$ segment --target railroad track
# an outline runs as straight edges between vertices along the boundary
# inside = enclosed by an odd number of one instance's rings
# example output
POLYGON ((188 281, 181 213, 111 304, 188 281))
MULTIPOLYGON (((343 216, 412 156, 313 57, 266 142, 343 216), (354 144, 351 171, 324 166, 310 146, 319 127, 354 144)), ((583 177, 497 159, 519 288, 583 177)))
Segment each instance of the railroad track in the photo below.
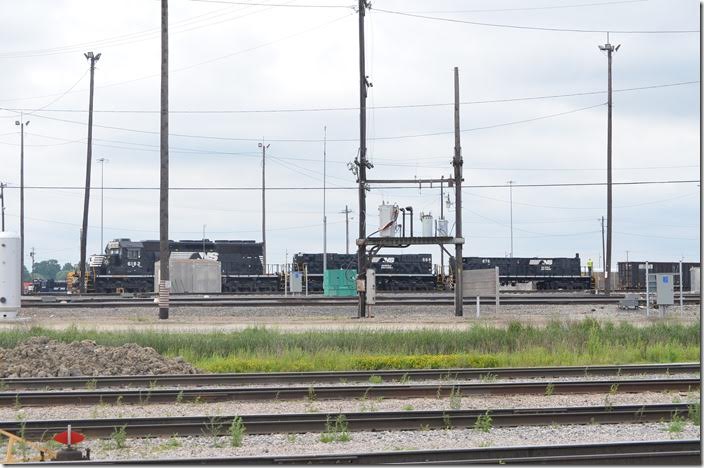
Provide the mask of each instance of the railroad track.
POLYGON ((86 462, 53 462, 50 464, 187 464, 260 465, 283 464, 386 464, 390 463, 435 464, 501 464, 505 463, 552 464, 625 464, 676 465, 680 464, 701 465, 701 442, 697 440, 684 440, 682 441, 643 441, 596 444, 588 444, 503 447, 439 450, 420 450, 385 452, 330 454, 318 455, 242 457, 161 459, 139 460, 98 460, 86 462))
POLYGON ((259 401, 309 399, 392 398, 440 398, 455 395, 483 395, 544 394, 549 387, 552 394, 594 393, 621 392, 631 393, 649 391, 687 391, 699 389, 700 379, 692 378, 680 379, 651 379, 577 381, 440 384, 367 385, 239 387, 129 390, 97 390, 0 392, 0 406, 45 406, 108 403, 136 403, 140 404, 155 403, 231 401, 259 401))
POLYGON ((598 366, 533 367, 517 368, 460 368, 405 370, 348 371, 338 372, 293 372, 200 374, 141 376, 118 375, 114 376, 98 376, 31 378, 12 378, 0 379, 0 388, 9 389, 36 389, 122 387, 189 386, 240 385, 310 383, 368 382, 374 376, 386 381, 451 380, 484 380, 496 378, 525 378, 611 376, 650 374, 697 373, 702 369, 700 363, 672 363, 664 364, 598 366))
MULTIPOLYGON (((325 306, 349 306, 357 304, 357 298, 334 298, 315 295, 317 296, 291 297, 278 296, 266 297, 239 297, 225 298, 216 296, 207 298, 197 298, 191 297, 181 298, 177 296, 171 297, 170 302, 173 306, 188 307, 283 307, 308 305, 325 306)), ((60 307, 73 308, 146 307, 155 306, 153 299, 135 298, 100 298, 65 296, 60 296, 51 301, 46 298, 22 299, 22 307, 43 308, 55 308, 60 307)), ((500 304, 528 305, 555 304, 617 304, 623 295, 600 296, 592 294, 582 295, 535 295, 525 294, 523 295, 507 295, 500 298, 500 304)), ((422 296, 381 296, 377 298, 377 306, 421 305, 434 306, 448 306, 453 304, 453 297, 443 294, 422 296)), ((701 299, 700 295, 685 295, 683 302, 689 304, 700 303, 701 299)), ((481 298, 480 303, 490 305, 496 303, 492 297, 481 298)), ((476 303, 476 298, 464 298, 464 304, 471 305, 476 303)))
MULTIPOLYGON (((316 413, 240 415, 247 434, 302 433, 319 433, 325 431, 328 421, 333 421, 343 414, 349 431, 403 431, 473 427, 479 418, 488 414, 491 418, 492 427, 540 425, 643 423, 648 422, 669 421, 676 415, 685 418, 689 416, 688 404, 663 404, 659 405, 633 405, 598 407, 519 408, 515 409, 469 410, 333 413, 316 413)), ((66 430, 67 425, 90 438, 110 438, 117 427, 124 427, 128 437, 186 436, 227 435, 229 427, 236 416, 214 416, 135 418, 8 421, 0 422, 0 428, 15 433, 23 433, 28 440, 41 440, 66 430)))

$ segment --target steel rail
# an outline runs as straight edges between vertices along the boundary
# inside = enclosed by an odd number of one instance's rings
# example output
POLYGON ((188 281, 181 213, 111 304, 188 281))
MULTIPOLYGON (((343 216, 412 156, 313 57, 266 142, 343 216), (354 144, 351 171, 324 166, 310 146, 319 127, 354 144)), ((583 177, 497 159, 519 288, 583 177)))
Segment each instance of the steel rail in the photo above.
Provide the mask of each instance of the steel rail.
MULTIPOLYGON (((240 415, 248 434, 258 434, 324 432, 328 422, 344 414, 349 431, 404 431, 474 427, 479 417, 489 414, 493 427, 505 427, 534 425, 603 424, 643 423, 670 420, 675 416, 689 417, 688 404, 660 404, 656 405, 638 405, 540 408, 516 408, 484 410, 452 410, 384 412, 264 414, 240 415)), ((132 418, 1 421, 0 427, 10 432, 23 433, 28 440, 41 440, 63 431, 70 424, 73 430, 92 438, 110 438, 116 427, 124 427, 129 437, 185 436, 216 435, 226 435, 236 415, 228 416, 200 416, 145 418, 132 418)))
MULTIPOLYGON (((353 306, 355 301, 346 299, 323 299, 317 300, 297 298, 295 299, 278 299, 254 301, 224 300, 202 301, 173 301, 173 307, 279 307, 302 306, 353 306)), ((501 304, 508 305, 559 305, 582 304, 618 304, 619 298, 615 297, 606 297, 594 296, 587 298, 569 298, 565 297, 555 298, 501 298, 501 304)), ((154 306, 154 301, 71 302, 62 301, 60 302, 41 302, 23 303, 22 308, 115 308, 148 307, 154 306)), ((430 298, 410 298, 402 300, 398 299, 377 300, 376 307, 383 306, 450 306, 454 303, 450 299, 430 298)), ((702 300, 698 297, 686 297, 683 302, 687 304, 699 304, 702 300)), ((487 305, 496 304, 493 298, 481 298, 479 303, 487 305)), ((476 304, 476 298, 464 298, 464 304, 471 305, 476 304)))
POLYGON ((458 368, 366 371, 301 372, 239 373, 207 374, 150 375, 130 375, 30 378, 10 378, 0 379, 0 388, 9 389, 42 389, 103 387, 205 386, 310 383, 368 382, 370 378, 378 377, 385 381, 452 380, 472 379, 483 380, 498 378, 524 378, 613 376, 647 374, 697 373, 701 371, 701 363, 671 363, 666 364, 588 366, 534 367, 512 368, 458 368))
POLYGON ((38 406, 75 404, 118 403, 150 403, 205 401, 256 401, 310 399, 389 398, 409 398, 448 397, 452 395, 484 395, 545 394, 547 387, 554 394, 625 392, 630 393, 671 390, 684 391, 697 390, 700 385, 700 379, 693 378, 683 379, 659 379, 608 380, 592 381, 560 381, 456 384, 395 385, 307 386, 233 387, 205 388, 126 390, 84 390, 41 392, 0 392, 0 406, 38 406))
POLYGON ((291 456, 275 455, 239 457, 227 457, 162 459, 94 460, 87 462, 52 462, 52 464, 124 464, 133 465, 150 464, 155 465, 172 464, 245 465, 300 464, 400 464, 501 464, 505 463, 552 464, 674 464, 701 465, 701 442, 697 440, 669 441, 643 441, 608 443, 502 447, 459 449, 396 451, 390 452, 348 453, 291 456))

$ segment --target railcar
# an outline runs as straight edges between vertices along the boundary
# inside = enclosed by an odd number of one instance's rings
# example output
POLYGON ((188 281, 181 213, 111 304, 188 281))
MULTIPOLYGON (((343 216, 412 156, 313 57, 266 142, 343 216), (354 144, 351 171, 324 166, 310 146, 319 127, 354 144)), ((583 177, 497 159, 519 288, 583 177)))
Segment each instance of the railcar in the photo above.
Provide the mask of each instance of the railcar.
MULTIPOLYGON (((371 267, 376 271, 377 290, 386 291, 431 291, 437 289, 437 279, 433 272, 432 256, 428 254, 399 254, 383 255, 379 254, 371 257, 371 267)), ((323 253, 299 253, 294 255, 293 260, 294 268, 298 270, 307 270, 308 282, 308 290, 312 292, 318 292, 323 290, 323 253)), ((357 269, 357 254, 327 253, 327 269, 357 269)))
MULTIPOLYGON (((618 262, 618 279, 620 288, 626 290, 646 290, 645 279, 645 261, 630 261, 628 262, 618 262)), ((651 274, 656 273, 679 273, 679 262, 648 262, 649 271, 651 274)), ((688 262, 682 262, 682 271, 683 291, 691 291, 691 279, 690 270, 695 267, 699 267, 700 263, 688 262)), ((675 289, 679 291, 679 275, 675 275, 674 280, 675 289)))
MULTIPOLYGON (((499 279, 502 286, 514 286, 518 284, 532 282, 537 290, 586 290, 592 287, 591 277, 582 275, 580 258, 577 253, 574 258, 559 257, 555 258, 531 257, 463 257, 463 270, 485 269, 499 267, 499 279)), ((454 258, 450 258, 450 266, 454 270, 454 258)))

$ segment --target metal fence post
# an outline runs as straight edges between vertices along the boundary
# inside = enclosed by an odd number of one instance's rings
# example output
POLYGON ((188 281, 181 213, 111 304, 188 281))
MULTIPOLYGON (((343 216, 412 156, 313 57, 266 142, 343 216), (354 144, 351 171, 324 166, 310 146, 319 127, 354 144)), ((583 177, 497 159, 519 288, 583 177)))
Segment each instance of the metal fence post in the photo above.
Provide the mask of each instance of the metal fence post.
POLYGON ((645 264, 646 294, 646 315, 649 316, 649 308, 650 310, 649 304, 650 298, 649 277, 648 263, 646 260, 645 264))
POLYGON ((479 318, 480 318, 480 297, 478 296, 476 296, 476 317, 479 318))

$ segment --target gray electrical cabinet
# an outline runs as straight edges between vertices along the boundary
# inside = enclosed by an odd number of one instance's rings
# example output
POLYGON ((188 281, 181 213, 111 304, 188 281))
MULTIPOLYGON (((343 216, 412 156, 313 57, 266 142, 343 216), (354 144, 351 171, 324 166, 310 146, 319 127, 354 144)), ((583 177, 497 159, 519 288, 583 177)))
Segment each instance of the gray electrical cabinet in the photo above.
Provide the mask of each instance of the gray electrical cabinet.
POLYGON ((660 273, 656 274, 656 303, 659 305, 674 305, 674 274, 669 274, 660 273))

